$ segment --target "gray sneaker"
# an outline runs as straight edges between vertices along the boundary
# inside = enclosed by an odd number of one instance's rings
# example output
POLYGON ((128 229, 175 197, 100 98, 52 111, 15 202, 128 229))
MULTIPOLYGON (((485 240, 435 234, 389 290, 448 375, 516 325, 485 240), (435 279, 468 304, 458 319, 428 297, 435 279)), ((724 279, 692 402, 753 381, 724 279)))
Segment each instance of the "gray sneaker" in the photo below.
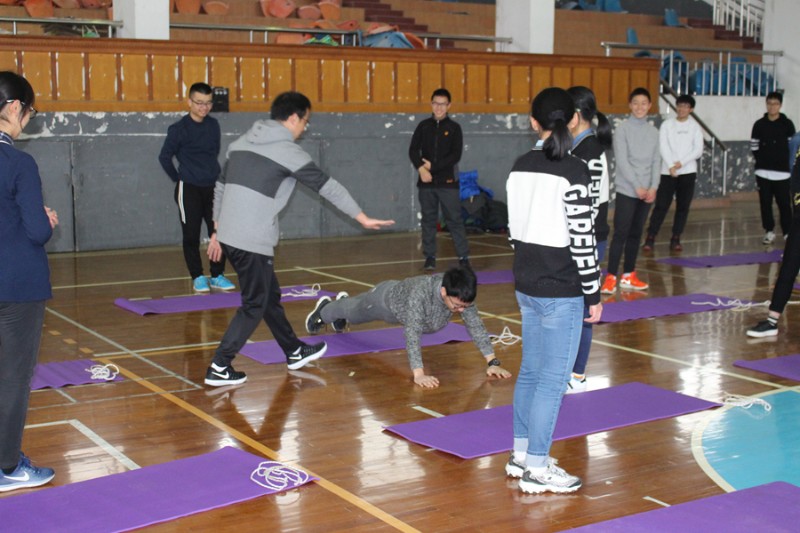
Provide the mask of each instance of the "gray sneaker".
POLYGON ((540 493, 544 492, 565 493, 573 492, 577 490, 582 486, 582 482, 580 478, 569 474, 563 469, 557 466, 557 461, 554 459, 550 459, 546 468, 542 473, 534 474, 527 468, 519 482, 519 489, 526 493, 540 493))
POLYGON ((505 471, 507 476, 514 478, 520 478, 523 476, 525 469, 525 465, 518 462, 514 459, 513 451, 510 455, 509 460, 505 466, 505 471))

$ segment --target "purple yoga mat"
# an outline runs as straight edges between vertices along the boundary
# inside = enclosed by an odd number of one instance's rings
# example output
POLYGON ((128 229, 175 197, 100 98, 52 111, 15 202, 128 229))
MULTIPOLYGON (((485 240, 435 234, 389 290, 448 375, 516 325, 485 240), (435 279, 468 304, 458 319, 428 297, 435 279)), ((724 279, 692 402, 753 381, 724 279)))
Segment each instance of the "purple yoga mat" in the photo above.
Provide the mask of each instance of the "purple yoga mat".
MULTIPOLYGON (((577 394, 565 395, 554 433, 554 441, 595 433, 644 422, 682 415, 718 406, 718 404, 640 383, 634 382, 604 389, 577 394)), ((384 429, 413 442, 467 459, 509 451, 512 445, 513 429, 512 425, 513 411, 510 405, 391 426, 384 429)))
MULTIPOLYGON (((383 329, 313 336, 300 339, 310 344, 326 341, 328 347, 324 357, 332 357, 385 351, 405 348, 405 337, 402 328, 383 329)), ((286 363, 286 357, 275 340, 261 342, 251 343, 244 346, 240 353, 263 364, 286 363)), ((453 341, 467 341, 471 339, 465 327, 459 324, 450 323, 443 329, 434 333, 422 335, 421 346, 430 346, 442 344, 453 341)))
POLYGON ((514 283, 513 271, 509 270, 499 270, 497 271, 480 271, 476 272, 477 281, 479 285, 490 284, 514 283))
MULTIPOLYGON (((600 323, 608 323, 690 313, 728 309, 736 306, 731 305, 724 305, 733 301, 732 299, 703 293, 695 293, 686 295, 656 298, 645 298, 638 300, 626 302, 608 302, 604 304, 600 323)), ((748 303, 746 300, 741 303, 748 303)))
POLYGON ((735 361, 734 366, 762 372, 796 381, 800 381, 800 354, 794 354, 780 357, 754 360, 750 361, 746 360, 739 360, 735 361))
POLYGON ((251 454, 232 447, 226 447, 215 452, 53 488, 43 488, 33 492, 0 499, 0 513, 3 531, 21 531, 95 532, 126 531, 233 504, 261 496, 295 488, 314 479, 304 472, 251 454))
POLYGON ((795 533, 800 523, 800 487, 784 482, 774 482, 767 484, 658 509, 577 528, 570 531, 608 533, 622 532, 673 533, 709 533, 713 532, 740 533, 766 532, 775 533, 795 533))
POLYGON ((31 389, 36 390, 46 388, 58 388, 67 385, 79 385, 91 383, 104 383, 108 381, 121 381, 125 378, 118 374, 113 380, 97 379, 92 379, 92 373, 86 370, 95 365, 103 365, 96 361, 88 359, 78 360, 40 364, 35 367, 33 377, 31 383, 31 389))
POLYGON ((659 259, 656 262, 692 268, 704 268, 715 267, 736 266, 750 264, 780 262, 782 257, 782 250, 775 250, 768 252, 739 253, 716 256, 682 257, 671 257, 659 259))
MULTIPOLYGON (((230 292, 226 293, 214 293, 206 295, 192 295, 152 299, 131 300, 123 298, 118 298, 114 302, 117 306, 143 316, 149 314, 167 314, 228 308, 235 308, 241 306, 241 296, 239 292, 230 292)), ((321 290, 314 296, 299 295, 293 297, 294 291, 300 292, 310 288, 306 286, 282 287, 282 302, 315 299, 325 296, 335 297, 335 293, 328 291, 321 290)))

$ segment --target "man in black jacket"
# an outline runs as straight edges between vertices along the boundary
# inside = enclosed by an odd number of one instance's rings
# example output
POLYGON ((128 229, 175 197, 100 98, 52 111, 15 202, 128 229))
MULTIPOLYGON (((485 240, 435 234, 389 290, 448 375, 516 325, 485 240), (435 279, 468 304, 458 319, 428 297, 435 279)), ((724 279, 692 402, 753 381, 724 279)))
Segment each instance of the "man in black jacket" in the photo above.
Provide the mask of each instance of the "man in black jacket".
POLYGON ((791 120, 780 112, 783 97, 781 93, 771 92, 766 96, 767 113, 754 124, 751 136, 750 147, 755 159, 755 171, 760 203, 761 218, 765 234, 762 240, 762 244, 771 244, 775 237, 774 231, 775 223, 772 211, 772 200, 774 196, 779 212, 781 229, 785 239, 789 232, 792 221, 792 212, 790 201, 789 139, 795 134, 795 127, 791 120))
POLYGON ((434 270, 436 265, 436 237, 438 216, 440 204, 448 228, 451 234, 461 266, 469 266, 469 249, 464 225, 461 214, 457 165, 461 157, 463 146, 463 139, 460 125, 448 117, 451 100, 451 96, 448 90, 441 88, 434 91, 432 97, 432 116, 422 121, 417 127, 412 137, 409 149, 409 157, 420 175, 417 183, 421 212, 422 246, 425 259, 424 270, 434 270))

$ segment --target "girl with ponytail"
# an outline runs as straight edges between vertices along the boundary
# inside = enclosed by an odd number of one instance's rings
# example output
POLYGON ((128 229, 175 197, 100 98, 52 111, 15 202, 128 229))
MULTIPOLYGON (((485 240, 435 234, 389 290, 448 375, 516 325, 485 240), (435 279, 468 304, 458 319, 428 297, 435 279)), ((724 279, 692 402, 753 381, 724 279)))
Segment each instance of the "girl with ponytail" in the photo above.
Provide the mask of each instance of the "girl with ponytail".
MULTIPOLYGON (((605 116, 597 110, 595 95, 588 87, 576 86, 566 90, 573 100, 579 120, 571 130, 574 139, 571 153, 587 163, 591 176, 592 184, 590 190, 598 254, 598 262, 602 262, 605 253, 609 231, 608 221, 609 181, 608 161, 605 152, 612 145, 611 125, 605 116)), ((567 393, 584 392, 587 388, 585 372, 592 339, 592 324, 584 321, 577 358, 567 385, 567 393)), ((588 317, 588 307, 584 315, 588 317)))
POLYGON ((519 488, 528 493, 552 492, 563 493, 576 491, 582 484, 580 478, 569 474, 549 456, 553 433, 563 394, 577 355, 585 304, 589 311, 588 322, 597 323, 601 315, 599 272, 592 214, 591 177, 585 162, 569 153, 572 143, 570 128, 574 128, 579 119, 571 96, 564 89, 548 88, 538 94, 532 104, 531 125, 540 138, 534 149, 518 158, 507 180, 510 237, 514 247, 514 272, 516 296, 522 315, 523 356, 513 400, 513 451, 505 469, 507 476, 520 478, 519 488))

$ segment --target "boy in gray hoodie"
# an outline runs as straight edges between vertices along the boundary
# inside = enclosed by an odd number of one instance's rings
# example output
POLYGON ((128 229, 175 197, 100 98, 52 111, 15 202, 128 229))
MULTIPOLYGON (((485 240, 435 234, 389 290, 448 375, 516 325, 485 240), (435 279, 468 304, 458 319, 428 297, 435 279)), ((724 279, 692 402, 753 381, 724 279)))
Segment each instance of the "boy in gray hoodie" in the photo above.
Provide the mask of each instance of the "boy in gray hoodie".
POLYGON ((623 271, 619 284, 622 289, 645 290, 650 286, 637 277, 635 267, 640 241, 651 205, 655 199, 660 176, 661 158, 659 148, 659 134, 657 129, 647 122, 646 118, 652 104, 649 90, 640 87, 633 90, 629 96, 630 117, 621 123, 614 133, 613 144, 616 164, 615 183, 616 193, 613 236, 609 250, 608 273, 600 292, 611 295, 616 291, 619 265, 624 250, 625 257, 623 271))
POLYGON ((295 143, 309 125, 311 104, 307 97, 298 92, 285 92, 276 97, 271 106, 271 120, 257 120, 249 131, 229 146, 225 169, 215 187, 214 210, 215 231, 209 244, 208 255, 212 261, 219 260, 223 252, 238 274, 242 303, 222 339, 206 375, 205 385, 220 386, 243 383, 246 379, 245 373, 233 369, 231 362, 263 319, 284 352, 290 369, 297 369, 322 356, 328 348, 324 342, 309 346, 298 339, 286 317, 280 301, 281 290, 274 272, 274 249, 279 239, 278 215, 288 201, 295 185, 298 181, 315 191, 367 229, 379 229, 393 224, 394 220, 379 220, 368 217, 340 183, 323 172, 303 149, 295 143))

